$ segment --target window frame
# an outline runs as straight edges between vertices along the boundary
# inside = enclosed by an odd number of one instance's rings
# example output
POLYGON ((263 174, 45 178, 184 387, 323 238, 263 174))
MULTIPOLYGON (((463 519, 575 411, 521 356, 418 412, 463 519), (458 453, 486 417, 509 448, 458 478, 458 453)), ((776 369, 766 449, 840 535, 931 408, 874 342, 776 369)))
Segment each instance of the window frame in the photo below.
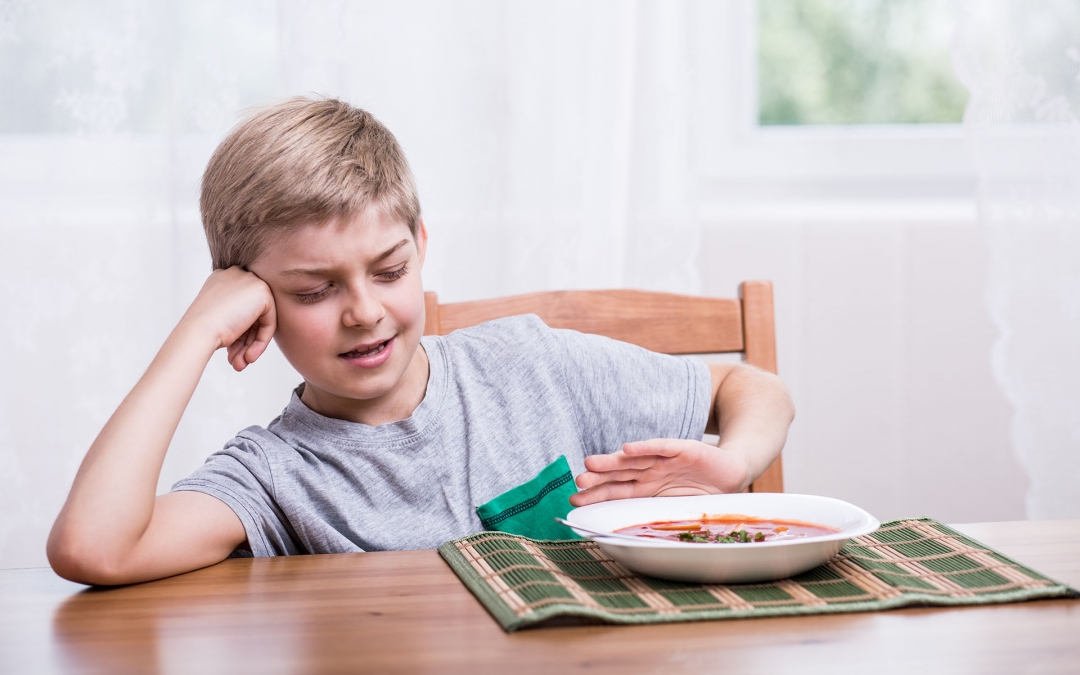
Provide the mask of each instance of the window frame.
POLYGON ((697 135, 702 141, 693 157, 706 198, 765 200, 789 198, 897 198, 918 197, 947 200, 972 197, 977 179, 969 157, 963 124, 759 126, 757 119, 757 0, 735 0, 731 2, 697 4, 694 24, 698 79, 695 104, 697 135))

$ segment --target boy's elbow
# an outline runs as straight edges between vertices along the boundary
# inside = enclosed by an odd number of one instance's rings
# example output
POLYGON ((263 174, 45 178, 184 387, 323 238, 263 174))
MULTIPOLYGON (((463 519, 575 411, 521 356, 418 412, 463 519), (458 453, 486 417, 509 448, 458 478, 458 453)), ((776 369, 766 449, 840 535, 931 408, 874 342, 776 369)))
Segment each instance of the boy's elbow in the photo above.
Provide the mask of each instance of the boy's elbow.
POLYGON ((54 527, 46 546, 46 553, 50 565, 57 575, 72 582, 90 585, 118 585, 126 583, 124 570, 117 557, 109 554, 100 547, 79 538, 63 532, 58 532, 54 527))
POLYGON ((784 380, 776 374, 761 369, 757 369, 759 376, 765 377, 776 401, 780 412, 786 417, 789 425, 794 420, 795 414, 795 409, 794 400, 788 387, 784 380))
POLYGON ((737 364, 734 370, 749 379, 741 381, 749 384, 752 391, 765 393, 767 397, 777 402, 777 406, 789 417, 789 422, 795 418, 795 410, 794 401, 788 386, 779 375, 750 364, 737 364))
POLYGON ((789 425, 794 421, 796 414, 796 410, 794 400, 787 386, 781 380, 781 384, 783 387, 782 392, 784 405, 786 409, 787 421, 789 425))

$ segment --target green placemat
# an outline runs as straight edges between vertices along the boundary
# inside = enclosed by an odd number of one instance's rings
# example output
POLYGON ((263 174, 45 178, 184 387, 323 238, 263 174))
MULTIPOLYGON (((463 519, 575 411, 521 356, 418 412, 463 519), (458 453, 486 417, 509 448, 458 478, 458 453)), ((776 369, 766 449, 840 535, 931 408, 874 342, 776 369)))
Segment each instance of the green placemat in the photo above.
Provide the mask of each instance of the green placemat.
POLYGON ((930 518, 889 521, 873 534, 852 539, 828 563, 790 579, 754 584, 699 584, 665 581, 635 574, 611 559, 593 542, 584 540, 540 541, 499 532, 485 532, 446 543, 438 548, 441 555, 505 630, 512 631, 556 617, 587 617, 614 623, 630 624, 872 611, 915 605, 977 605, 1056 597, 1080 597, 1080 592, 1044 576, 930 518))

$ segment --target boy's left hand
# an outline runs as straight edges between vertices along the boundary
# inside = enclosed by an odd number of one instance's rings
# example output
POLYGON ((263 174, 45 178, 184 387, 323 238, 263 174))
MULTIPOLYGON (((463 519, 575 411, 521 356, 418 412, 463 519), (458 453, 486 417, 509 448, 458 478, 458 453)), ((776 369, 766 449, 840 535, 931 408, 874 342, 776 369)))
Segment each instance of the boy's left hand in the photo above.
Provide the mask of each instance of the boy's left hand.
POLYGON ((749 462, 740 450, 718 447, 694 440, 656 439, 624 444, 620 451, 606 455, 596 455, 585 458, 586 472, 578 476, 575 482, 582 491, 572 496, 569 501, 576 507, 607 500, 640 497, 693 495, 740 492, 746 488, 749 462))

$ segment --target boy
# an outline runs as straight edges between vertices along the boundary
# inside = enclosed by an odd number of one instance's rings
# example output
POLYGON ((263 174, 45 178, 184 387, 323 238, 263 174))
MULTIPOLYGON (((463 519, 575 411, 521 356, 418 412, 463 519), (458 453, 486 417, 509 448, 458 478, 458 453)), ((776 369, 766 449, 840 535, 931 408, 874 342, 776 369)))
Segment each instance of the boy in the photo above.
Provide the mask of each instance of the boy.
POLYGON ((48 541, 48 558, 59 575, 91 585, 133 583, 190 571, 236 555, 272 555, 431 547, 482 529, 475 507, 531 479, 551 461, 565 454, 582 490, 570 499, 577 506, 612 498, 741 491, 769 465, 783 446, 794 410, 784 385, 773 375, 739 364, 711 366, 653 353, 603 338, 549 329, 534 317, 515 317, 421 342, 425 319, 421 276, 427 239, 412 174, 394 136, 367 113, 336 100, 295 98, 259 112, 232 131, 213 155, 204 176, 200 207, 215 270, 146 371, 89 449, 48 541), (268 426, 247 428, 168 494, 155 496, 155 486, 171 437, 211 355, 223 347, 234 370, 241 371, 260 357, 272 337, 303 379, 283 413, 268 426), (707 426, 721 434, 720 448, 699 442, 707 426))

